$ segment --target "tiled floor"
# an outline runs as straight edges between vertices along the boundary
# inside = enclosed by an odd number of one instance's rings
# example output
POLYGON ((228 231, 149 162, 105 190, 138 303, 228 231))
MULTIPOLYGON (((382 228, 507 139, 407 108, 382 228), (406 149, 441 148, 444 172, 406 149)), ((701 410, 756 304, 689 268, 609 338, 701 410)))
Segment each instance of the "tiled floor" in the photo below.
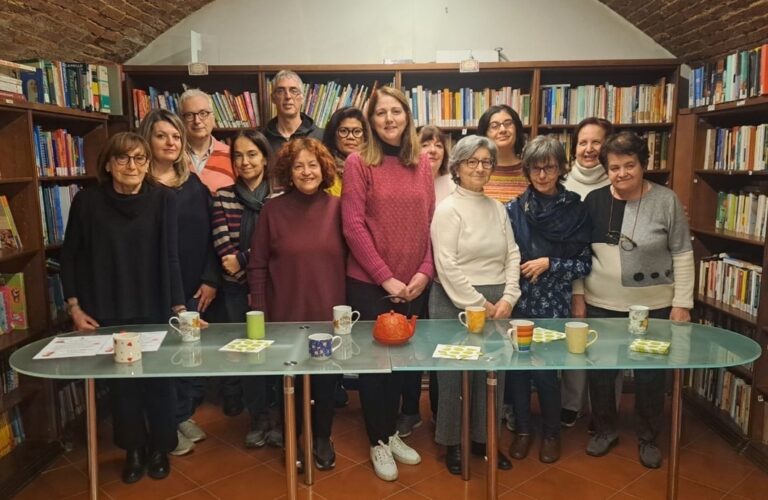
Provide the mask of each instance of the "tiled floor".
MULTIPOLYGON (((273 448, 246 450, 242 445, 248 419, 244 414, 235 418, 225 417, 215 405, 207 404, 200 408, 195 417, 209 436, 190 455, 172 459, 172 474, 161 482, 146 477, 134 485, 124 485, 119 478, 123 452, 112 446, 108 426, 101 426, 99 439, 100 483, 99 498, 152 500, 170 498, 188 500, 217 499, 277 499, 286 497, 285 476, 281 451, 273 448)), ((443 449, 432 440, 433 425, 426 422, 406 440, 422 454, 422 463, 417 466, 400 465, 399 481, 388 483, 377 479, 372 471, 357 395, 350 390, 350 406, 336 412, 333 437, 337 453, 337 465, 333 471, 317 472, 312 488, 301 486, 299 498, 312 500, 373 499, 411 500, 438 499, 482 499, 485 494, 485 469, 482 460, 473 459, 471 466, 473 477, 468 483, 448 473, 443 466, 443 449)), ((593 458, 585 455, 587 418, 582 418, 574 428, 563 431, 563 458, 552 466, 538 462, 538 443, 527 460, 514 462, 514 469, 499 473, 499 494, 501 499, 661 499, 665 497, 666 460, 661 470, 647 470, 637 462, 636 442, 631 432, 623 432, 618 446, 605 458, 593 458)), ((684 413, 680 475, 679 498, 700 500, 713 499, 766 498, 768 475, 758 470, 694 417, 684 413)), ((15 498, 20 499, 87 499, 87 471, 85 448, 81 445, 65 455, 15 498)), ((626 396, 622 406, 622 428, 630 430, 630 418, 625 408, 631 408, 631 396, 626 396)), ((508 447, 512 435, 503 429, 503 450, 508 447)), ((422 400, 422 417, 429 415, 426 392, 422 400)), ((665 433, 663 449, 667 450, 665 433)))

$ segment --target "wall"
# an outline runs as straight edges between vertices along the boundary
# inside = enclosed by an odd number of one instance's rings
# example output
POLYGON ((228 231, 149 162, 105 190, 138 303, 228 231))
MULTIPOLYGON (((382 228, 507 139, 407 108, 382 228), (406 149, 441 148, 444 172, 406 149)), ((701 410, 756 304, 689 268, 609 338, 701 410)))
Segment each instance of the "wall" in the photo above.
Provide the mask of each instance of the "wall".
POLYGON ((596 0, 391 0, 216 0, 188 17, 156 39, 126 63, 131 64, 185 64, 189 62, 189 31, 193 30, 203 34, 202 60, 211 64, 345 64, 381 63, 385 58, 432 62, 437 50, 484 49, 502 48, 511 61, 544 60, 665 58, 673 56, 646 35, 596 0))

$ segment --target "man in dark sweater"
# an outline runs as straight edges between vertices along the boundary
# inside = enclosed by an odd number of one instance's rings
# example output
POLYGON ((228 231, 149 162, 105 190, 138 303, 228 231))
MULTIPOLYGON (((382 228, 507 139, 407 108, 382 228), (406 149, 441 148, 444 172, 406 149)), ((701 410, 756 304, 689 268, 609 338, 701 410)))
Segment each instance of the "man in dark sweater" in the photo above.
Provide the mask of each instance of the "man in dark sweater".
POLYGON ((304 97, 302 80, 295 72, 288 70, 282 70, 274 76, 271 99, 277 110, 277 116, 269 121, 266 125, 264 132, 274 152, 277 153, 284 144, 292 139, 300 137, 309 137, 322 140, 323 129, 316 126, 310 117, 301 112, 304 97))

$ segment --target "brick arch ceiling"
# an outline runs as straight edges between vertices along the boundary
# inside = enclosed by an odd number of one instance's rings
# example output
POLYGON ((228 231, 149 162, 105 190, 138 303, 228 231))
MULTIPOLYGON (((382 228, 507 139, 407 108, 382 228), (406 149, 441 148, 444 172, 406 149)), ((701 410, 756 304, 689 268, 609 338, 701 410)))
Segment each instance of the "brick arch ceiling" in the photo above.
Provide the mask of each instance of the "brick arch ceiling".
MULTIPOLYGON (((12 60, 39 57, 54 59, 91 62, 102 61, 123 62, 131 58, 157 37, 191 14, 213 0, 0 0, 0 58, 12 60)), ((693 63, 768 42, 768 0, 598 0, 629 21, 683 61, 693 63)))

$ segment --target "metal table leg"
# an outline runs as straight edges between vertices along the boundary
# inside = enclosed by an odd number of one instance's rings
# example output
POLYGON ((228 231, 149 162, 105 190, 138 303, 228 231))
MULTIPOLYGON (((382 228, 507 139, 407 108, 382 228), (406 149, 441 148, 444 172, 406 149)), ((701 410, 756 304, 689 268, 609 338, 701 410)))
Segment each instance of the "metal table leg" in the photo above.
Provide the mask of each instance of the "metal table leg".
POLYGON ((284 410, 285 415, 284 422, 285 465, 289 500, 297 500, 298 494, 297 495, 296 444, 295 415, 295 377, 291 375, 283 376, 284 410))
POLYGON ((470 375, 468 371, 462 371, 461 376, 461 449, 462 479, 466 481, 470 480, 470 425, 469 421, 470 417, 470 400, 471 396, 470 391, 469 377, 470 375))
POLYGON ((311 384, 310 375, 306 374, 303 377, 303 403, 302 407, 303 415, 303 430, 304 452, 304 481, 306 485, 313 485, 313 472, 314 474, 312 455, 312 447, 313 439, 312 432, 311 409, 313 402, 311 398, 311 384))
POLYGON ((87 451, 89 484, 89 495, 92 500, 97 500, 98 496, 98 459, 97 452, 98 448, 97 437, 97 414, 95 388, 95 380, 91 378, 85 380, 86 406, 87 434, 87 451))
POLYGON ((681 405, 682 374, 680 369, 673 369, 672 413, 670 451, 669 456, 668 473, 667 498, 672 500, 677 498, 679 459, 679 452, 681 433, 681 426, 682 404, 681 405))
POLYGON ((497 461, 498 457, 497 452, 498 446, 497 441, 496 418, 496 401, 497 375, 495 371, 488 371, 486 376, 487 392, 487 446, 486 451, 488 472, 487 477, 487 491, 486 498, 494 500, 497 498, 497 461))

